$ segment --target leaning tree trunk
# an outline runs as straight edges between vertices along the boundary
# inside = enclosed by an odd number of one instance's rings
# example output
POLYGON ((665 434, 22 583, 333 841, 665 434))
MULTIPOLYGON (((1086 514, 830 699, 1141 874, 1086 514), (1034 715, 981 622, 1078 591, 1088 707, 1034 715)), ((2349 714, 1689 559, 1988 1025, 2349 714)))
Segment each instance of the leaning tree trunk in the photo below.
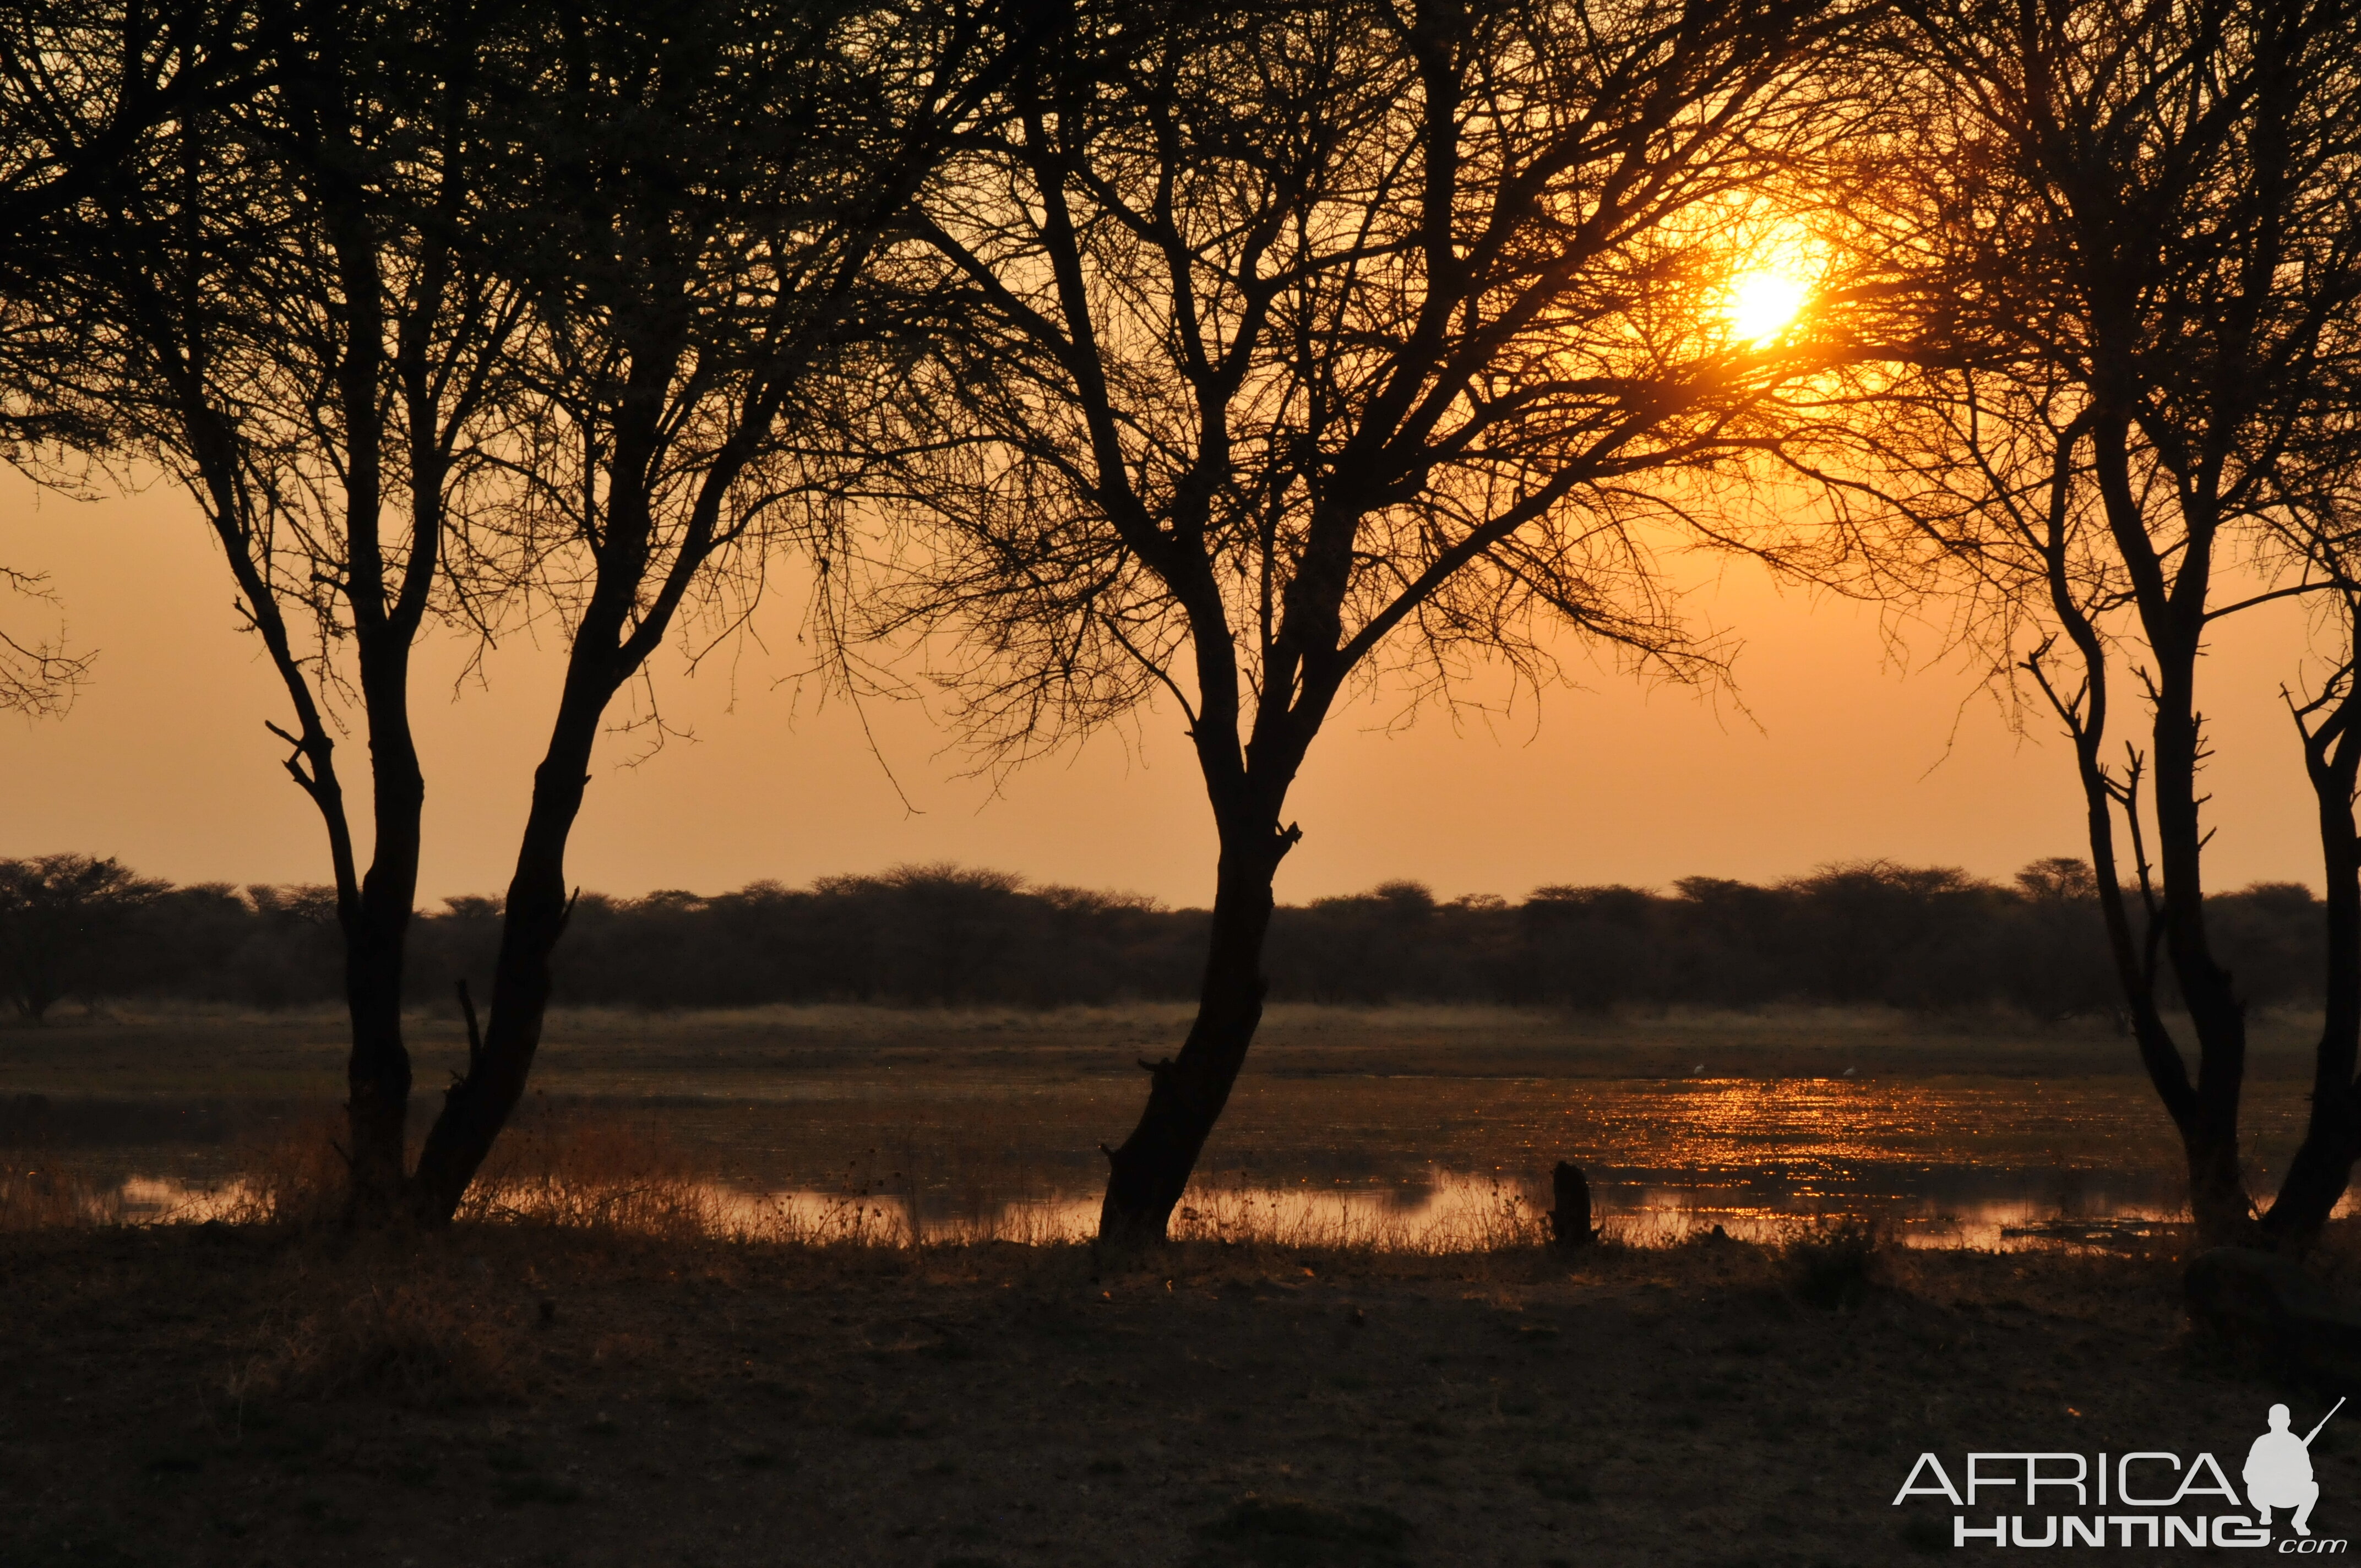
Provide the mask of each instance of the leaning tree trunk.
POLYGON ((1099 1233, 1101 1241, 1126 1245, 1162 1242, 1203 1146, 1232 1091, 1257 1028, 1268 987, 1261 962, 1273 908, 1272 879, 1294 838, 1269 820, 1235 830, 1224 828, 1208 952, 1196 1017, 1178 1056, 1144 1065, 1151 1075, 1150 1093, 1141 1118, 1123 1146, 1105 1151, 1111 1163, 1099 1233))
POLYGON ((2326 970, 2323 1024, 2315 1056, 2315 1072, 2308 1125, 2262 1228, 2275 1248, 2300 1256, 2312 1248, 2349 1185, 2356 1158, 2361 1158, 2361 1098, 2356 1089, 2356 1058, 2361 1058, 2361 834, 2357 834, 2354 797, 2361 759, 2361 696, 2349 689, 2318 729, 2305 731, 2307 767, 2315 794, 2325 883, 2326 970))
POLYGON ((444 1106, 424 1142, 413 1179, 413 1204, 421 1223, 438 1226, 448 1223, 523 1092, 541 1036, 551 986, 550 961, 567 920, 564 853, 588 784, 588 768, 600 718, 615 686, 577 665, 570 674, 547 751, 536 773, 528 820, 507 898, 488 1024, 478 1040, 470 1017, 470 1055, 467 1072, 447 1090, 444 1106))

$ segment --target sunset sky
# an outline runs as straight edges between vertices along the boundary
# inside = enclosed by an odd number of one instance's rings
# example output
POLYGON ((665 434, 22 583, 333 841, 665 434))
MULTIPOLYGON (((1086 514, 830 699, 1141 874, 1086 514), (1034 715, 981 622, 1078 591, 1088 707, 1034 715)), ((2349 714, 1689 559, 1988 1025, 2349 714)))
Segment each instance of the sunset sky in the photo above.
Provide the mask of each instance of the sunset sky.
MULTIPOLYGON (((1279 872, 1279 896, 1292 903, 1410 876, 1447 896, 1483 892, 1519 897, 1544 883, 1664 884, 1691 873, 1768 880, 1834 860, 1881 856, 2004 877, 2032 857, 2083 852, 2069 756, 2045 722, 2021 740, 1929 628, 1909 630, 1915 668, 1887 662, 1872 609, 1773 590, 1756 568, 1700 564, 1692 611, 1743 638, 1735 697, 1643 686, 1604 666, 1493 723, 1429 709, 1400 729, 1401 695, 1384 690, 1331 721, 1291 801, 1305 838, 1279 872)), ((573 881, 614 894, 672 887, 703 892, 939 860, 1000 868, 1039 881, 1129 890, 1187 905, 1211 896, 1213 836, 1194 769, 1170 708, 1144 715, 1131 741, 1112 732, 991 785, 967 777, 939 718, 910 703, 872 702, 864 717, 912 809, 904 807, 851 707, 781 683, 797 665, 793 594, 781 595, 757 623, 763 640, 689 676, 677 652, 656 662, 667 718, 696 733, 633 768, 639 737, 609 737, 568 860, 573 881)), ((13 473, 0 480, 0 561, 49 573, 74 644, 100 651, 93 682, 63 721, 1 720, 0 856, 83 850, 181 882, 326 881, 318 818, 280 769, 283 749, 261 727, 288 712, 257 643, 236 629, 227 575, 189 504, 169 487, 91 504, 44 497, 13 473)), ((511 639, 489 661, 489 687, 452 692, 464 645, 445 635, 423 651, 416 700, 429 788, 421 902, 503 887, 555 692, 558 650, 511 639)), ((2213 653, 2205 704, 2214 736, 2213 886, 2318 878, 2310 801, 2277 685, 2298 671, 2301 620, 2286 614, 2230 630, 2213 653)), ((10 602, 11 628, 54 629, 58 611, 10 602)), ((339 750, 349 789, 366 777, 357 736, 339 750)))

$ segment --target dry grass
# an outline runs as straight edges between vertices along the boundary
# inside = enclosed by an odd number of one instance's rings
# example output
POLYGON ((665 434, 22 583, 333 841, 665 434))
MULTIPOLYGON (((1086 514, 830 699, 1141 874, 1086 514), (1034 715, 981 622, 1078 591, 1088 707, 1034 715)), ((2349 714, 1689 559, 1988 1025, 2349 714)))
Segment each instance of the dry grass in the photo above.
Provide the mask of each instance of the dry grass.
POLYGON ((222 1379, 222 1392, 240 1413, 250 1402, 378 1395, 417 1408, 515 1402, 525 1395, 530 1365, 523 1312, 514 1301, 488 1299, 476 1280, 412 1255, 356 1267, 333 1267, 291 1281, 288 1294, 265 1311, 250 1347, 222 1379))
MULTIPOLYGON (((1906 1208, 1914 1236, 1990 1233, 2028 1220, 2151 1214, 2168 1209, 2180 1184, 2171 1131, 2123 1041, 2099 1029, 2049 1029, 1990 1018, 1927 1021, 1865 1010, 1576 1018, 1505 1009, 1349 1008, 1275 1007, 1206 1157, 1180 1233, 1206 1239, 1455 1250, 1522 1245, 1535 1228, 1532 1200, 1560 1158, 1593 1171, 1609 1232, 1635 1244, 1667 1245, 1717 1223, 1770 1240, 1797 1184, 1826 1206, 1906 1208), (1416 1200, 1437 1169, 1478 1177, 1422 1212, 1416 1200), (1686 1194, 1718 1212, 1667 1210, 1686 1194)), ((1169 1047, 1185 1009, 1135 1007, 1045 1013, 818 1008, 666 1015, 583 1012, 555 1015, 530 1096, 471 1207, 484 1218, 900 1245, 1069 1240, 1090 1234, 1104 1164, 1093 1151, 1136 1119, 1143 1082, 1134 1060, 1169 1047)), ((347 1045, 336 1019, 324 1014, 255 1020, 195 1016, 9 1032, 0 1043, 0 1106, 47 1098, 42 1115, 0 1116, 0 1139, 46 1140, 74 1169, 149 1180, 139 1207, 181 1202, 183 1218, 228 1215, 232 1198, 251 1197, 268 1218, 292 1212, 285 1182, 258 1180, 251 1194, 194 1190, 228 1181, 236 1141, 324 1111, 347 1045)), ((2261 1022, 2246 1115, 2266 1181, 2301 1130, 2308 1076, 2276 1074, 2294 1022, 2261 1022)), ((458 1042, 448 1020, 421 1020, 414 1045, 422 1080, 458 1042)), ((54 1223, 20 1195, 16 1223, 54 1223)))
POLYGON ((1212 1181, 1192 1186, 1170 1230, 1175 1240, 1278 1248, 1440 1255, 1486 1253, 1539 1247, 1550 1238, 1547 1212, 1521 1189, 1495 1180, 1444 1182, 1427 1202, 1406 1213, 1369 1194, 1299 1193, 1212 1181))
POLYGON ((606 1230, 681 1240, 707 1236, 716 1229, 714 1207, 687 1161, 676 1150, 631 1128, 570 1120, 520 1131, 500 1139, 461 1206, 460 1220, 497 1223, 531 1223, 578 1229, 606 1230))
POLYGON ((1892 1249, 1890 1240, 1872 1222, 1850 1215, 1817 1217, 1796 1227, 1776 1250, 1787 1286, 1805 1303, 1828 1310, 1858 1306, 1872 1288, 1883 1282, 1886 1259, 1892 1249))
POLYGON ((115 1189, 103 1189, 67 1171, 46 1167, 30 1152, 0 1151, 0 1233, 39 1231, 120 1223, 123 1212, 115 1189))
MULTIPOLYGON (((1033 1177, 974 1161, 959 1199, 891 1195, 855 1168, 841 1192, 748 1190, 710 1179, 694 1152, 635 1122, 560 1112, 511 1130, 501 1138, 460 1207, 460 1223, 609 1234, 664 1241, 896 1248, 1018 1245, 1038 1246, 1087 1241, 1096 1229, 1096 1197, 1022 1197, 1033 1177)), ((1268 1189, 1237 1178, 1210 1178, 1192 1186, 1171 1225, 1174 1241, 1235 1246, 1443 1255, 1530 1248, 1548 1239, 1547 1217, 1522 1189, 1501 1181, 1447 1179, 1422 1200, 1406 1203, 1382 1190, 1268 1189)), ((114 1224, 210 1223, 305 1231, 334 1225, 343 1215, 344 1165, 334 1123, 321 1122, 235 1156, 236 1179, 134 1212, 116 1190, 52 1172, 0 1170, 0 1229, 35 1230, 114 1224)))
MULTIPOLYGON (((875 1157, 843 1169, 836 1190, 770 1190, 713 1179, 705 1152, 663 1135, 651 1121, 580 1109, 542 1112, 504 1134, 459 1210, 462 1223, 625 1235, 666 1242, 901 1249, 1085 1244, 1096 1234, 1098 1194, 1049 1187, 1021 1163, 978 1155, 960 1160, 950 1190, 916 1188, 875 1157)), ((1546 1199, 1513 1179, 1437 1173, 1424 1190, 1367 1185, 1268 1185, 1245 1172, 1205 1173, 1190 1188, 1170 1227, 1175 1244, 1301 1251, 1443 1256, 1531 1251, 1550 1240, 1546 1199)), ((204 1189, 172 1190, 154 1181, 108 1189, 52 1169, 0 1168, 0 1230, 210 1222, 302 1231, 333 1226, 342 1218, 344 1168, 335 1124, 324 1121, 235 1156, 238 1177, 204 1189)), ((1756 1215, 1744 1238, 1774 1245, 1806 1291, 1851 1295, 1875 1255, 1896 1246, 1897 1237, 1874 1223, 1841 1210, 1822 1214, 1756 1215)), ((1627 1248, 1664 1249, 1721 1232, 1713 1211, 1656 1209, 1604 1220, 1604 1237, 1627 1248)))
MULTIPOLYGON (((335 1122, 323 1119, 290 1135, 252 1146, 236 1163, 241 1176, 222 1196, 221 1202, 192 1217, 220 1220, 225 1223, 307 1228, 326 1224, 341 1215, 346 1169, 336 1140, 342 1128, 335 1122)), ((171 1214, 167 1221, 190 1216, 171 1214)))

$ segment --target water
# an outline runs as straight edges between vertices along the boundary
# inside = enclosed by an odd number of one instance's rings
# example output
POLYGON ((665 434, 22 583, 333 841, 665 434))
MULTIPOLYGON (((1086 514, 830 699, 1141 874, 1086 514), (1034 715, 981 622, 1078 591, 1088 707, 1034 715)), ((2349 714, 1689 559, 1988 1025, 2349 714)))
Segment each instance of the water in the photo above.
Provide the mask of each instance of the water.
MULTIPOLYGON (((1267 1078, 1243 1085, 1175 1227, 1181 1235, 1431 1249, 1503 1245, 1542 1235, 1551 1164, 1571 1157, 1588 1172, 1597 1223, 1630 1240, 1669 1241, 1718 1227, 1741 1238, 1773 1239, 1815 1215, 1872 1217, 1907 1245, 1992 1247, 2134 1245, 2185 1215, 2176 1143, 2144 1081, 2120 1074, 2039 1079, 1688 1078, 1551 1079, 1391 1073, 1267 1078)), ((1051 1082, 879 1074, 869 1080, 788 1080, 719 1095, 542 1097, 519 1118, 511 1157, 599 1160, 600 1137, 652 1151, 719 1223, 736 1228, 906 1239, 1080 1240, 1095 1230, 1102 1160, 1093 1145, 1118 1136, 1137 1104, 1129 1080, 1080 1077, 1051 1082)), ((95 1185, 131 1218, 192 1221, 222 1212, 246 1196, 240 1175, 260 1144, 327 1135, 334 1109, 316 1101, 153 1095, 131 1101, 54 1096, 0 1114, 0 1168, 48 1168, 95 1185)), ((2256 1190, 2264 1193, 2301 1124, 2301 1084, 2261 1082, 2249 1097, 2256 1190)))

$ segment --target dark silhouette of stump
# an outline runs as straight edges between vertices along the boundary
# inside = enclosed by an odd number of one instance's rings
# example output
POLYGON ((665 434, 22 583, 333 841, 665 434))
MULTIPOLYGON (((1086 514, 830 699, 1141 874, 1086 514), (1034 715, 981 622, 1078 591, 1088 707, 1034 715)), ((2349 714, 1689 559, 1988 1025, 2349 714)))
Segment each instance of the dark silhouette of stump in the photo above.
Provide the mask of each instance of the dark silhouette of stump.
POLYGON ((1568 1162, 1560 1161, 1553 1171, 1554 1208, 1551 1218, 1554 1245, 1561 1250, 1571 1250, 1593 1244, 1598 1234, 1591 1225, 1591 1206, 1588 1186, 1581 1168, 1568 1162))

